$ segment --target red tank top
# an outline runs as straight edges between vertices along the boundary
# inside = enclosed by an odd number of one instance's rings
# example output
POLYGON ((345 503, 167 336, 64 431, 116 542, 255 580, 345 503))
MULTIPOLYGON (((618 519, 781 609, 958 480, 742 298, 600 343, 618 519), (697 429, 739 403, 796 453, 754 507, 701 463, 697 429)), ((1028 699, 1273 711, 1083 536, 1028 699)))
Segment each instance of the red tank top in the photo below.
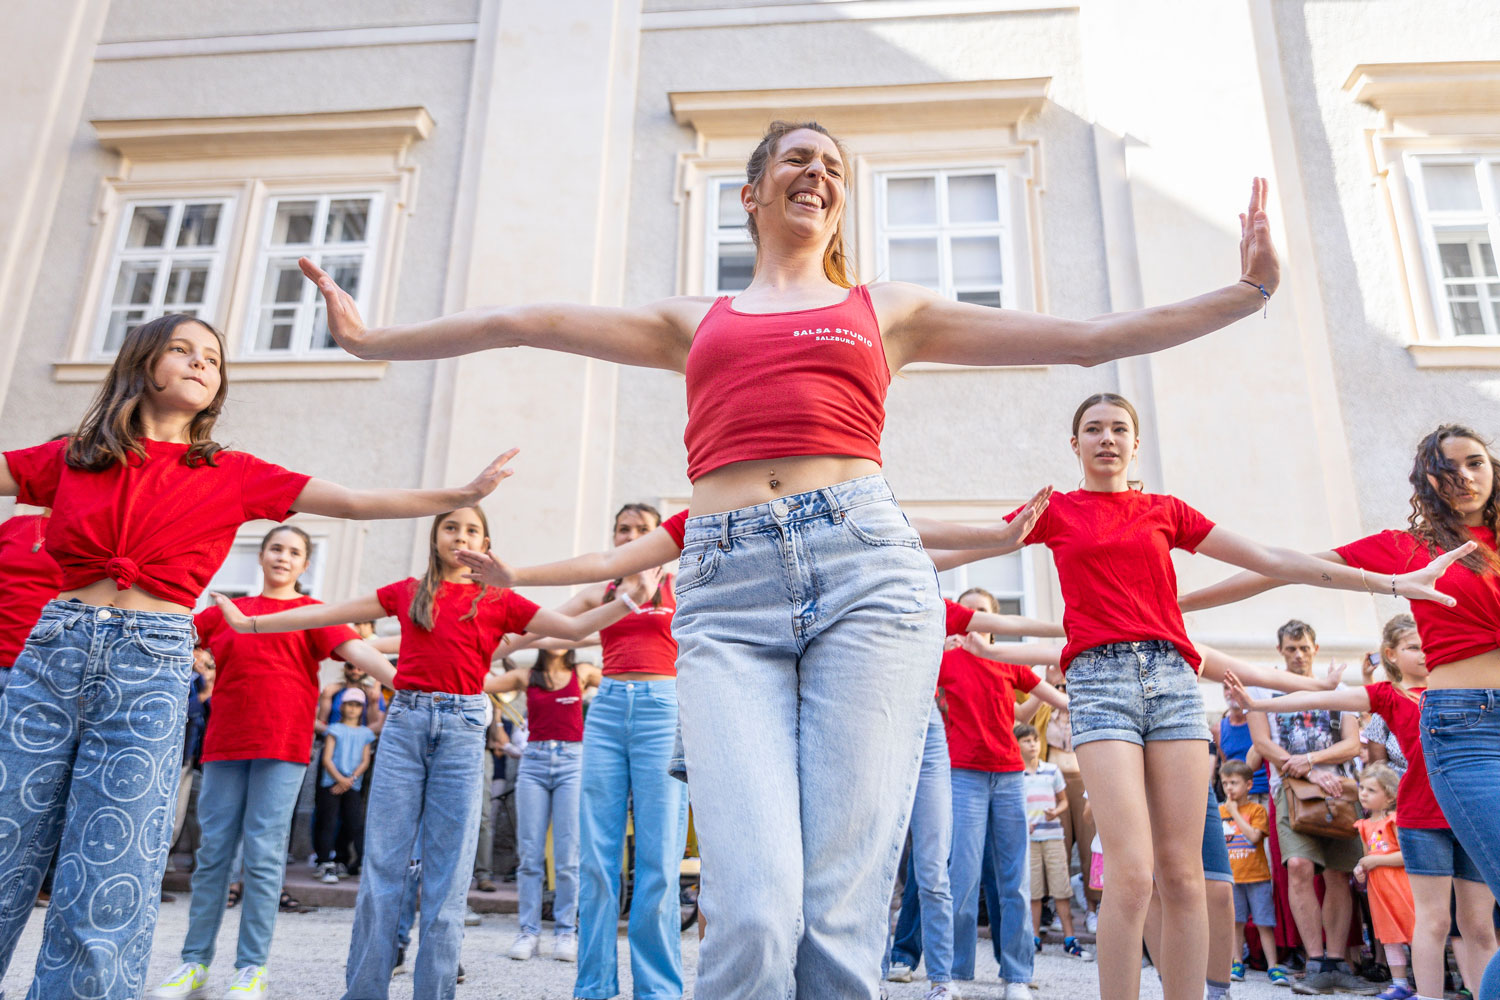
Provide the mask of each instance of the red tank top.
POLYGON ((890 376, 877 320, 867 288, 858 285, 837 305, 807 310, 761 314, 735 312, 728 296, 717 298, 695 333, 685 366, 688 417, 685 435, 691 481, 728 463, 802 455, 841 455, 880 461, 880 443, 890 376))
POLYGON ((642 604, 640 614, 629 614, 617 622, 603 629, 599 633, 602 645, 602 673, 607 676, 625 673, 646 673, 676 676, 677 644, 670 631, 675 605, 672 575, 662 578, 660 607, 654 607, 649 603, 642 604))
POLYGON ((528 719, 527 738, 529 742, 550 740, 578 742, 583 739, 584 727, 581 689, 576 671, 572 671, 568 682, 562 689, 548 690, 535 686, 529 687, 527 693, 527 707, 528 719))

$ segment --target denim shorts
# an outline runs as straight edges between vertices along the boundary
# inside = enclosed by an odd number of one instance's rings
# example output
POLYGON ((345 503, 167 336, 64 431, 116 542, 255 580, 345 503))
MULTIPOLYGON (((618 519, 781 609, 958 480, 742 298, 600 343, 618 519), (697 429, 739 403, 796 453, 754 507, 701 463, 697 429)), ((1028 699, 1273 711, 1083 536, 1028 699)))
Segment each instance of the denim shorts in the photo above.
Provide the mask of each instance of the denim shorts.
POLYGON ((1276 927, 1276 920, 1273 885, 1271 880, 1249 883, 1234 883, 1234 893, 1235 923, 1240 924, 1246 923, 1248 917, 1258 927, 1272 928, 1276 927))
POLYGON ((1398 838, 1405 869, 1409 875, 1441 877, 1452 877, 1474 882, 1484 882, 1484 877, 1450 828, 1406 828, 1398 826, 1398 838))
POLYGON ((1067 674, 1073 744, 1077 746, 1096 740, 1121 740, 1141 745, 1154 740, 1210 740, 1197 675, 1173 644, 1164 640, 1142 640, 1097 646, 1079 653, 1070 663, 1067 674))
POLYGON ((1206 879, 1233 883, 1234 879, 1224 835, 1224 826, 1219 810, 1219 803, 1211 787, 1208 794, 1207 809, 1201 850, 1203 867, 1206 879))

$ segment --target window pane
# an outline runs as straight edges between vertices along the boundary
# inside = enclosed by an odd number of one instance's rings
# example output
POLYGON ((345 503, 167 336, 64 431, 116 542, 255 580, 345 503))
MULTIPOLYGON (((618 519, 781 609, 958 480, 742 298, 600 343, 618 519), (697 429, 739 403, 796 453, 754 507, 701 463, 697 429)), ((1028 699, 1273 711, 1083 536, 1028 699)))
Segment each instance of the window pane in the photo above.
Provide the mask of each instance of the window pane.
POLYGON ((335 199, 330 204, 324 239, 325 243, 338 243, 361 242, 365 241, 371 199, 335 199))
POLYGON ((346 293, 357 299, 359 297, 363 260, 363 256, 327 256, 322 259, 320 265, 346 293))
POLYGON ((311 241, 318 202, 311 200, 306 201, 284 201, 278 202, 272 228, 271 244, 305 244, 311 241))
POLYGON ((166 205, 134 206, 126 236, 125 246, 129 248, 146 248, 163 246, 171 212, 171 204, 166 205))
POLYGON ((176 247, 213 246, 216 242, 222 207, 218 204, 188 204, 184 209, 176 241, 176 247))
POLYGON ((1475 168, 1469 164, 1425 164, 1423 168, 1423 179, 1429 208, 1435 211, 1464 211, 1479 210, 1481 206, 1475 168))
POLYGON ((889 244, 890 279, 911 282, 933 288, 939 287, 938 245, 936 238, 908 238, 904 239, 890 239, 889 244))
POLYGON ((986 174, 952 177, 948 178, 948 200, 949 218, 951 222, 962 223, 999 222, 998 194, 995 173, 986 174))
POLYGON ((951 241, 953 279, 954 285, 992 285, 1002 283, 1000 240, 997 236, 970 237, 953 237, 951 241))
POLYGON ((136 308, 134 309, 116 310, 111 313, 103 347, 105 354, 117 351, 128 332, 145 321, 147 310, 136 308))
POLYGON ((931 177, 892 178, 887 181, 887 214, 889 226, 918 225, 933 225, 937 223, 936 179, 931 177))
POLYGON ((168 311, 184 311, 174 307, 191 304, 199 306, 203 303, 210 265, 206 260, 174 264, 169 273, 165 301, 168 311))
POLYGON ((1474 276, 1473 266, 1467 242, 1457 243, 1440 243, 1438 248, 1444 278, 1466 278, 1474 276))
POLYGON ((1476 244, 1480 259, 1481 274, 1492 277, 1497 275, 1495 258, 1491 244, 1487 241, 1483 241, 1476 244))
POLYGON ((291 345, 296 315, 296 308, 268 308, 262 310, 261 321, 256 340, 261 350, 288 350, 291 345))
POLYGON ((1456 335, 1481 335, 1485 333, 1480 309, 1477 302, 1451 302, 1450 307, 1456 335))
POLYGON ((265 304, 300 303, 307 282, 293 259, 271 260, 267 266, 261 301, 265 304))
POLYGON ((135 304, 147 304, 151 301, 155 277, 160 262, 156 260, 138 260, 134 261, 122 261, 112 302, 116 305, 135 304))
POLYGON ((312 350, 325 350, 339 348, 329 331, 326 318, 326 304, 320 295, 317 301, 313 323, 312 350))
POLYGON ((746 214, 740 199, 740 192, 743 185, 743 179, 730 182, 720 182, 718 187, 716 219, 717 226, 721 228, 743 227, 746 223, 746 214))
POLYGON ((755 251, 752 243, 720 243, 718 249, 718 262, 716 279, 718 291, 727 293, 741 291, 748 287, 754 272, 755 251))
POLYGON ((997 308, 1001 307, 1001 291, 957 292, 956 299, 961 302, 975 304, 997 308))

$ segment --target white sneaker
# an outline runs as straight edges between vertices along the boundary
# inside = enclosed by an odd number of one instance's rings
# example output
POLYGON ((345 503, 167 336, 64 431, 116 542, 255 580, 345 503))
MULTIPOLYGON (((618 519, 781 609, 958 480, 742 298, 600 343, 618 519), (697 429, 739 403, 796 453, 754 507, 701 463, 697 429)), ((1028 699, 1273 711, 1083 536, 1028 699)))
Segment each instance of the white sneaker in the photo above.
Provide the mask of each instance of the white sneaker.
POLYGON ((924 1000, 960 1000, 959 995, 949 982, 930 983, 930 990, 924 995, 924 1000))
POLYGON ((552 951, 552 956, 556 961, 571 962, 577 962, 578 946, 576 935, 571 933, 555 935, 552 951))
POLYGON ((149 996, 161 1000, 172 1000, 172 998, 201 998, 206 987, 208 968, 200 963, 183 963, 169 978, 152 990, 149 996))
POLYGON ((331 862, 327 862, 319 865, 318 872, 318 880, 323 883, 328 884, 335 884, 339 882, 339 877, 337 873, 335 864, 331 862))
POLYGON ((892 982, 907 983, 911 982, 913 978, 914 970, 909 966, 903 963, 892 963, 886 976, 887 980, 892 982))
POLYGON ((1093 935, 1097 935, 1098 917, 1097 911, 1089 911, 1086 916, 1086 928, 1089 934, 1093 935))
POLYGON ((268 994, 267 966, 255 966, 238 968, 224 995, 224 1000, 245 1000, 264 997, 268 994))
POLYGON ((481 915, 475 911, 470 907, 466 906, 465 910, 464 921, 464 926, 479 926, 482 921, 481 915))
POLYGON ((1003 995, 1004 1000, 1034 1000, 1034 996, 1027 983, 1013 982, 1008 982, 1005 987, 1003 995))
POLYGON ((526 961, 539 954, 539 940, 537 936, 527 933, 522 933, 517 936, 508 952, 508 958, 519 961, 526 961))

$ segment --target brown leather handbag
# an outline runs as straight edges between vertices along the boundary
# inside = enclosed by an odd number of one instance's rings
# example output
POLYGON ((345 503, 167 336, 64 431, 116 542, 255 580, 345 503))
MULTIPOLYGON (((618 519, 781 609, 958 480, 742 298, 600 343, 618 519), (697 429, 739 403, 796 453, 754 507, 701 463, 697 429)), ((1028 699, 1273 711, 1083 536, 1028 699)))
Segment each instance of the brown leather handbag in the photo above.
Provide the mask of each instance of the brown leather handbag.
POLYGON ((1340 798, 1329 797, 1323 789, 1313 781, 1289 776, 1282 779, 1287 791, 1285 798, 1289 814, 1289 825, 1293 831, 1304 835, 1342 839, 1352 838, 1358 836, 1354 823, 1358 817, 1357 783, 1349 778, 1341 778, 1342 792, 1340 798))

